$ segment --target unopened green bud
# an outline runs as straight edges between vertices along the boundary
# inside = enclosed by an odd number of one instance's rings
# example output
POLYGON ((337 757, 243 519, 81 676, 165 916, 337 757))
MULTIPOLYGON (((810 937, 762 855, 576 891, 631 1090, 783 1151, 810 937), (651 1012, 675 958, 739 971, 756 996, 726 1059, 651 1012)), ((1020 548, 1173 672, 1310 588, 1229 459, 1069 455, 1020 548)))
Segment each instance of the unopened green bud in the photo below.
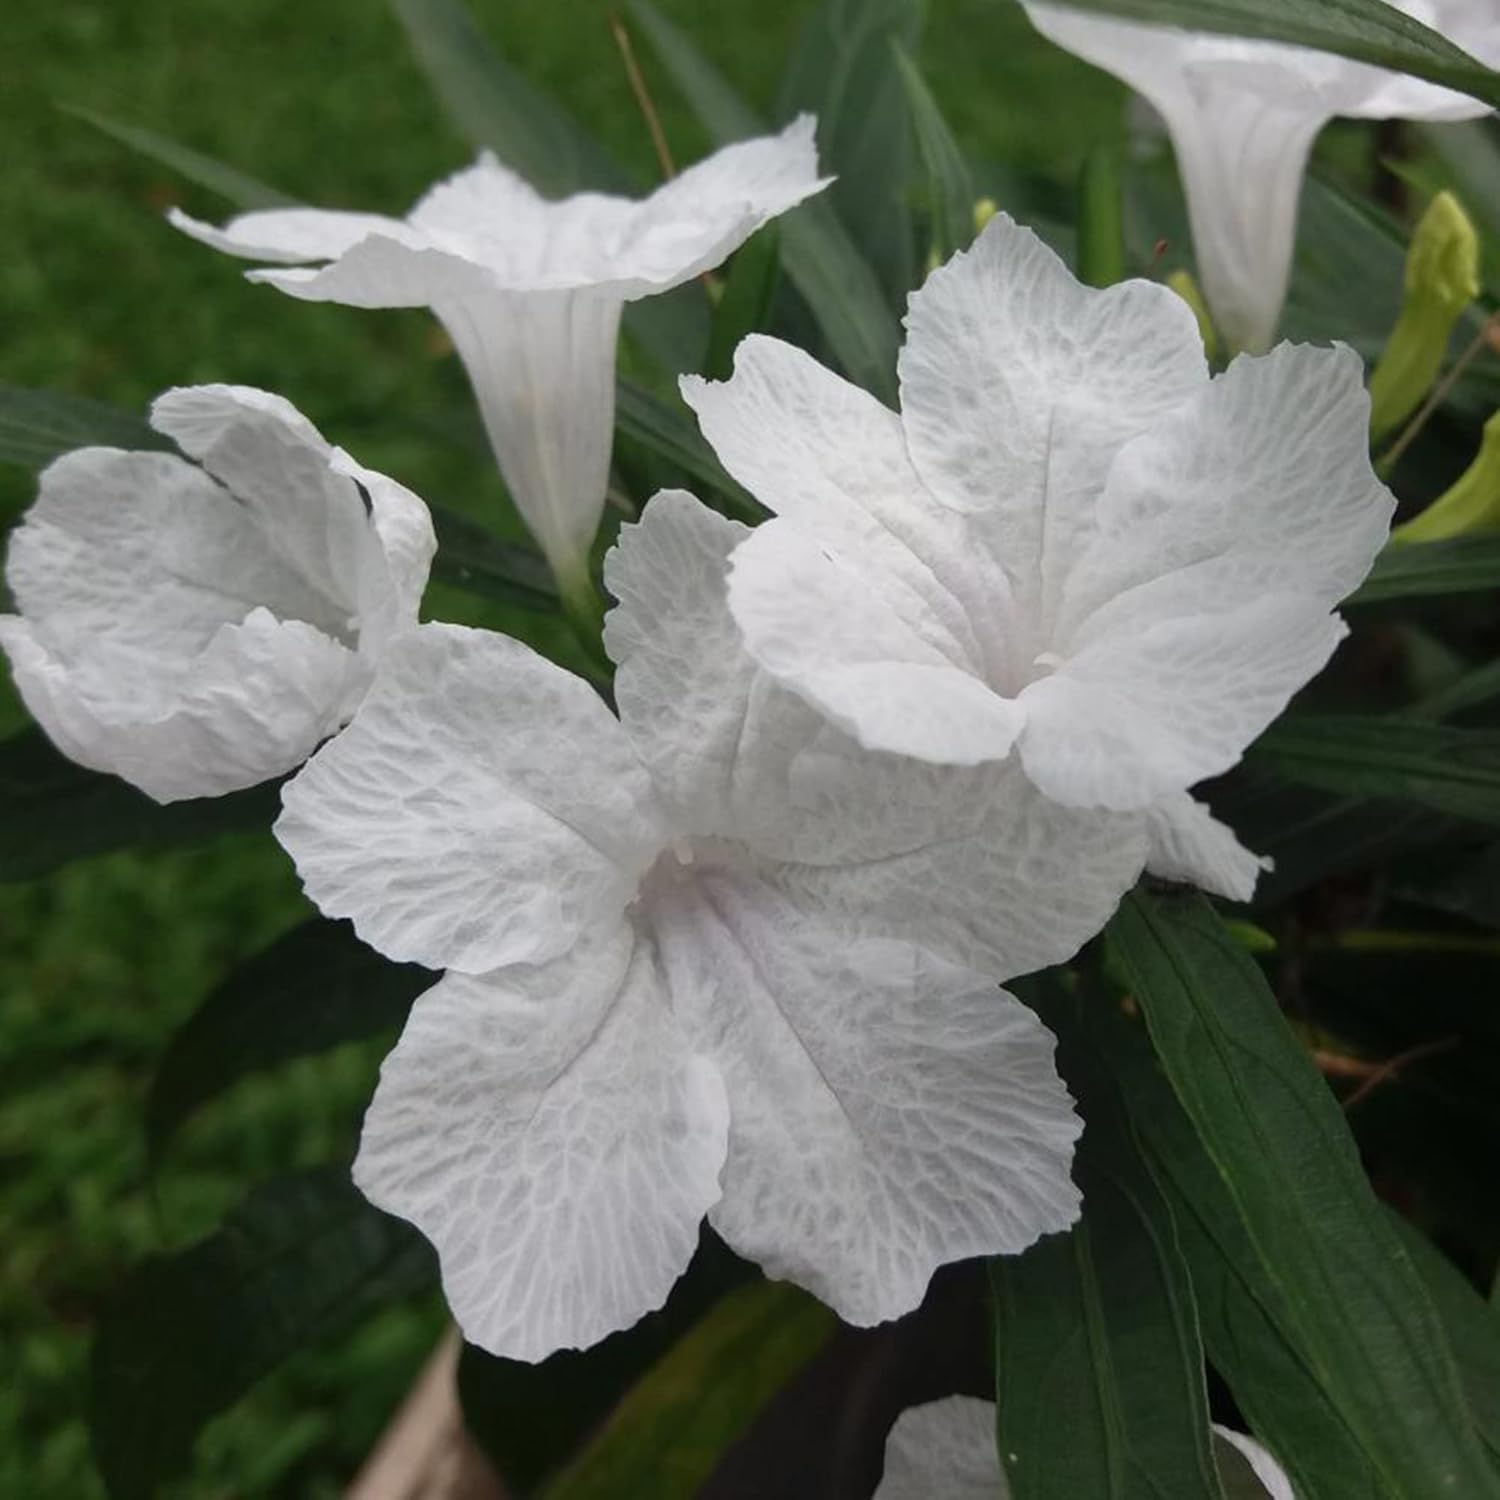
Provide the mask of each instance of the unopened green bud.
POLYGON ((1372 440, 1377 442, 1397 429, 1420 405, 1440 371, 1455 324, 1479 292, 1479 242, 1475 229, 1456 197, 1446 190, 1435 196, 1416 228, 1407 256, 1403 305, 1395 327, 1370 380, 1372 440))
POLYGON ((999 211, 999 205, 993 198, 983 197, 976 201, 973 208, 973 217, 975 233, 980 233, 999 211))
POLYGON ((1186 302, 1196 318, 1207 358, 1211 361, 1218 357, 1218 336, 1205 300, 1193 275, 1187 269, 1170 272, 1166 279, 1167 286, 1186 302))
POLYGON ((1485 424, 1479 452, 1470 466, 1454 485, 1416 517, 1393 530, 1391 539, 1395 542, 1430 542, 1463 535, 1500 532, 1500 411, 1485 424))

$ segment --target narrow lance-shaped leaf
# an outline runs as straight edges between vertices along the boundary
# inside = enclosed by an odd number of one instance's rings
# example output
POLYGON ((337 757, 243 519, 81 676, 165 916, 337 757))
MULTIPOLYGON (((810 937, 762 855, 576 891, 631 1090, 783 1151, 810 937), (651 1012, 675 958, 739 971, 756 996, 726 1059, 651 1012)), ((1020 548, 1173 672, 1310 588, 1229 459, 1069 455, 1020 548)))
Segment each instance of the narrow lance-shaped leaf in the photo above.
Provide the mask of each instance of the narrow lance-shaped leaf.
POLYGON ((624 377, 616 387, 616 418, 618 431, 679 468, 688 480, 708 487, 729 501, 732 512, 748 520, 764 517, 764 509, 728 474, 680 403, 670 403, 624 377))
POLYGON ((152 1258, 138 1268, 100 1322, 93 1354, 90 1420, 94 1450, 112 1500, 146 1500, 190 1466, 193 1443, 205 1423, 296 1352, 345 1329, 386 1301, 425 1290, 435 1282, 432 1252, 416 1231, 370 1207, 341 1168, 323 1168, 272 1182, 255 1190, 214 1235, 181 1252, 152 1258))
POLYGON ((743 338, 765 328, 779 282, 780 253, 778 228, 774 222, 761 229, 734 254, 722 279, 719 298, 714 310, 704 373, 713 380, 728 379, 732 371, 734 350, 743 338))
POLYGON ((891 42, 897 70, 903 86, 910 123, 924 171, 933 242, 929 253, 932 260, 943 262, 968 245, 974 236, 974 217, 976 197, 968 165, 918 67, 898 42, 891 42))
POLYGON ((16 464, 38 472, 59 455, 80 447, 94 445, 153 450, 169 448, 171 442, 151 428, 141 416, 109 404, 57 391, 0 386, 0 463, 16 464))
POLYGON ((534 611, 555 612, 559 609, 555 582, 541 555, 528 545, 502 540, 484 527, 457 512, 429 506, 439 544, 432 570, 433 577, 475 594, 490 597, 534 611))
POLYGON ((1284 1302, 1297 1349, 1393 1495, 1412 1500, 1441 1496, 1500 1497, 1500 1485, 1464 1408, 1452 1355, 1433 1307, 1374 1196, 1338 1105, 1285 1022, 1255 963, 1237 946, 1202 897, 1161 899, 1137 892, 1127 897, 1108 931, 1110 956, 1146 1016, 1152 1041, 1171 1084, 1237 1210, 1255 1254, 1284 1302))
POLYGON ((1500 537, 1468 536, 1436 541, 1398 544, 1385 547, 1365 583, 1345 603, 1345 607, 1361 607, 1409 598, 1478 592, 1500 587, 1500 537))

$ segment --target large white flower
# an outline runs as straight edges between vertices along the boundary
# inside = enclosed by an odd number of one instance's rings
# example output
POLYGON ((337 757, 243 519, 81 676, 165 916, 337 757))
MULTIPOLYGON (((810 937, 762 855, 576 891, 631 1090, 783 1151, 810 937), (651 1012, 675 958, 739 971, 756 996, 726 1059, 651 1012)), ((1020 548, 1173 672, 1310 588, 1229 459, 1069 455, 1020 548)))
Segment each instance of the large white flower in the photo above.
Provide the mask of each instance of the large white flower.
POLYGON ((58 747, 79 764, 119 775, 161 802, 226 793, 293 769, 352 716, 391 638, 414 623, 436 543, 425 505, 399 483, 357 465, 282 398, 251 388, 218 385, 170 390, 153 404, 151 422, 192 457, 94 447, 65 454, 42 473, 37 500, 10 539, 5 576, 20 614, 0 617, 0 637, 25 704, 58 747))
MULTIPOLYGON (((908 1409, 900 1414, 886 1441, 884 1476, 872 1500, 1007 1500, 1010 1492, 998 1458, 995 1429, 996 1409, 993 1402, 957 1395, 908 1409)), ((1214 1453, 1220 1465, 1239 1464, 1241 1454, 1267 1500, 1297 1500, 1285 1474, 1267 1450, 1246 1434, 1215 1424, 1212 1429, 1214 1453)))
POLYGON ((550 202, 486 151, 473 166, 431 188, 404 220, 369 214, 298 208, 251 212, 217 229, 173 210, 172 223, 204 242, 233 254, 297 267, 248 273, 296 297, 369 308, 428 306, 444 324, 468 372, 495 454, 514 501, 571 599, 588 592, 587 559, 605 501, 613 429, 615 349, 623 304, 678 286, 720 263, 755 230, 827 184, 817 173, 813 118, 803 115, 779 135, 725 147, 640 201, 587 192, 550 202))
MULTIPOLYGON (((1453 121, 1485 115, 1490 107, 1468 96, 1401 75, 1310 49, 1105 18, 1068 7, 1024 0, 1032 22, 1050 40, 1125 81, 1160 111, 1171 134, 1187 200, 1200 277, 1216 324, 1232 347, 1258 352, 1271 346, 1290 277, 1300 188, 1313 140, 1335 116, 1453 121)), ((1500 61, 1500 14, 1490 0, 1392 0, 1393 6, 1445 34, 1484 61, 1500 61)))
POLYGON ((502 635, 429 624, 396 644, 358 718, 287 787, 278 832, 317 904, 390 956, 448 970, 419 1001, 383 1075, 364 1126, 355 1179, 376 1203, 415 1222, 439 1248, 445 1291, 467 1338, 501 1355, 530 1359, 597 1340, 660 1304, 692 1254, 704 1214, 736 1251, 815 1292, 851 1322, 873 1323, 915 1307, 936 1265, 959 1257, 1016 1250, 1074 1220, 1078 1199, 1068 1174, 1078 1123, 1052 1064, 1052 1039, 1034 1016, 992 982, 1066 957, 1097 928, 1140 866, 1144 851, 1131 822, 1056 809, 1004 766, 962 774, 859 751, 739 654, 724 598, 727 556, 746 531, 679 493, 658 496, 607 561, 618 719, 585 683, 502 635))
POLYGON ((1015 749, 1029 777, 1053 800, 1136 812, 1150 818, 1158 872, 1244 897, 1258 865, 1187 793, 1192 784, 1226 770, 1330 655, 1345 631, 1332 607, 1361 581, 1386 535, 1394 502, 1370 469, 1361 364, 1351 350, 1283 347, 1265 358, 1242 358, 1210 381, 1196 324, 1186 304, 1162 286, 1136 281, 1101 291, 1082 286, 1036 237, 1002 215, 910 298, 898 415, 790 345, 758 336, 741 343, 729 382, 683 379, 684 394, 725 467, 776 514, 734 553, 729 602, 751 653, 765 669, 867 747, 958 766, 1003 759, 1015 749))

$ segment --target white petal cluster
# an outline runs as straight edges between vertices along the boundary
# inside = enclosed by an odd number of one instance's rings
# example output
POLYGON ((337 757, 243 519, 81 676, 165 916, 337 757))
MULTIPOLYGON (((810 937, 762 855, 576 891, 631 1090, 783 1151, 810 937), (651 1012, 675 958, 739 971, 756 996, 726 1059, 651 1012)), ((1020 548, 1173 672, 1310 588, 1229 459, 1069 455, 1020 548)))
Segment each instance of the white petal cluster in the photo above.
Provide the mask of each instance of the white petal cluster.
MULTIPOLYGON (((907 1409, 896 1419, 886 1442, 884 1476, 872 1500, 1009 1500, 1009 1488, 996 1451, 996 1408, 993 1402, 957 1395, 907 1409)), ((1269 1452, 1246 1434, 1215 1424, 1212 1429, 1214 1451, 1221 1465, 1241 1454, 1261 1487, 1265 1500, 1297 1500, 1286 1476, 1269 1452)))
POLYGON ((911 297, 900 367, 901 411, 896 414, 792 346, 759 336, 743 341, 727 383, 684 378, 684 393, 724 466, 777 515, 734 552, 729 603, 749 651, 765 670, 869 749, 960 767, 1017 758, 1034 784, 1058 804, 1135 814, 1149 828, 1157 872, 1243 899, 1253 887, 1258 863, 1187 794, 1194 783, 1225 771, 1330 656, 1346 630, 1333 608, 1361 582, 1386 537, 1395 502, 1370 468, 1361 363, 1351 350, 1285 346, 1210 378, 1192 312, 1166 287, 1135 280, 1101 291, 1083 286, 1034 235, 1001 215, 911 297))
POLYGON ((156 400, 151 423, 189 455, 86 447, 58 459, 42 475, 38 498, 10 539, 5 576, 19 614, 0 617, 0 635, 20 695, 55 744, 79 764, 119 775, 161 802, 226 793, 291 771, 353 715, 390 640, 414 623, 436 541, 423 503, 393 480, 358 466, 282 398, 245 387, 207 386, 172 390, 156 400))
POLYGON ((812 117, 802 115, 779 135, 727 146, 640 201, 589 192, 550 202, 487 151, 471 167, 434 186, 403 219, 301 207, 241 214, 219 230, 173 210, 171 222, 201 241, 231 254, 290 267, 248 273, 296 298, 370 308, 427 307, 441 320, 468 372, 500 467, 519 511, 570 595, 587 588, 587 559, 606 496, 613 425, 615 350, 624 303, 671 289, 718 265, 762 225, 827 185, 818 177, 812 117))
MULTIPOLYGON (((1107 18, 1062 5, 1023 0, 1035 27, 1052 41, 1123 80, 1147 99, 1163 117, 1170 133, 1185 188, 1200 277, 1215 322, 1232 347, 1258 352, 1268 349, 1274 338, 1290 276, 1300 189, 1312 143, 1334 117, 1455 121, 1486 115, 1490 106, 1452 90, 1316 50, 1107 18)), ((1394 7, 1440 32, 1483 61, 1500 63, 1500 12, 1490 0, 1391 0, 1394 7)))
POLYGON ((372 1200, 418 1224, 439 1249, 449 1302, 470 1341, 523 1360, 595 1341, 660 1304, 695 1250, 703 1217, 741 1254, 813 1291, 852 1323, 874 1323, 916 1307, 936 1266, 959 1257, 1017 1250, 1077 1217, 1069 1167, 1079 1124, 1052 1063, 1052 1037, 995 982, 1067 957, 1101 924, 1141 865, 1145 845, 1127 821, 1072 812, 1042 799, 1013 765, 956 773, 862 750, 758 671, 738 649, 725 598, 728 555, 749 533, 680 493, 661 494, 609 557, 606 644, 617 665, 618 719, 585 683, 503 636, 433 624, 398 641, 358 718, 288 785, 277 830, 316 902, 389 955, 448 970, 418 1002, 368 1112, 355 1177, 372 1200))

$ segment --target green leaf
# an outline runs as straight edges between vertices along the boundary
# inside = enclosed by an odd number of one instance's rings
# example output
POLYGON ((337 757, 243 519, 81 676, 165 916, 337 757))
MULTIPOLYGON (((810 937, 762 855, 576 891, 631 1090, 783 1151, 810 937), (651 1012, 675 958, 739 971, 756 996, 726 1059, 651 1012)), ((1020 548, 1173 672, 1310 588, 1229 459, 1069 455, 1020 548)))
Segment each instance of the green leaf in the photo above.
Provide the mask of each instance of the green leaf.
POLYGON ((941 263, 973 240, 976 195, 967 162, 921 72, 899 42, 892 41, 892 49, 899 78, 904 89, 909 120, 923 167, 932 238, 930 257, 941 263))
POLYGON ((1500 1486, 1463 1406, 1455 1364, 1435 1311, 1371 1189, 1339 1106, 1285 1022, 1255 962, 1239 949, 1202 897, 1162 899, 1136 892, 1126 898, 1108 931, 1109 955, 1142 1010, 1163 1069, 1240 1218, 1250 1245, 1285 1308, 1283 1330, 1393 1495, 1403 1500, 1429 1500, 1433 1496, 1500 1497, 1500 1486))
POLYGON ((1285 779, 1347 797, 1413 802, 1457 818, 1487 824, 1500 823, 1500 731, 1456 727, 1409 718, 1350 715, 1336 716, 1291 715, 1277 722, 1254 744, 1246 759, 1253 766, 1266 766, 1285 779))
POLYGON ((199 842, 229 832, 268 827, 279 811, 278 781, 222 796, 161 805, 116 777, 86 770, 60 754, 39 729, 28 729, 0 743, 0 882, 32 879, 74 860, 128 847, 160 848, 199 842))
POLYGON ((1500 659, 1469 670, 1445 686, 1424 698, 1406 712, 1412 716, 1427 719, 1445 719, 1485 705, 1500 696, 1500 659))
POLYGON ((197 1109, 251 1073, 270 1069, 284 1062, 401 1026, 414 999, 438 977, 418 965, 393 963, 359 941, 346 922, 314 918, 294 928, 245 962, 218 985, 173 1037, 153 1079, 145 1110, 148 1151, 158 1159, 179 1128, 197 1109))
MULTIPOLYGON (((850 378, 889 402, 895 399, 895 358, 899 340, 898 326, 869 262, 861 255, 830 204, 819 195, 779 219, 783 266, 817 320, 832 352, 850 378)), ((682 33, 646 0, 629 0, 629 9, 704 127, 721 144, 763 133, 767 126, 682 33)))
POLYGON ((619 431, 680 469, 690 480, 698 481, 728 500, 731 511, 749 521, 764 517, 765 511, 724 469, 681 403, 670 404, 638 385, 622 377, 616 384, 616 419, 619 431))
POLYGON ((114 120, 87 107, 65 104, 64 112, 84 121, 133 151, 153 160, 243 209, 249 210, 295 206, 296 200, 235 167, 192 149, 151 129, 114 120))
POLYGON ((91 1424, 94 1451, 112 1500, 149 1500, 163 1482, 188 1471, 195 1438, 205 1423, 294 1353, 347 1328, 380 1304, 427 1289, 435 1278, 431 1250, 411 1227, 381 1213, 363 1200, 342 1168, 322 1168, 275 1181, 255 1190, 214 1235, 181 1252, 154 1257, 138 1267, 99 1323, 92 1359, 91 1424))
POLYGON ((757 232, 731 258, 714 312, 704 372, 710 379, 725 380, 732 373, 734 351, 743 338, 766 327, 780 276, 780 246, 774 221, 757 232))
POLYGON ((1378 557, 1369 577, 1343 605, 1347 608, 1379 604, 1398 599, 1484 591, 1500 587, 1500 537, 1474 536, 1428 542, 1396 543, 1387 546, 1378 557))
POLYGON ((1409 74, 1468 93, 1500 107, 1500 77, 1430 28, 1379 0, 1063 0, 1070 7, 1131 20, 1304 45, 1409 74))
POLYGON ((760 1282, 732 1291, 628 1392, 594 1441, 545 1491, 546 1500, 632 1500, 649 1494, 655 1500, 691 1500, 714 1470, 725 1450, 748 1428, 768 1401, 825 1345, 836 1327, 835 1317, 810 1296, 789 1284, 760 1282))
POLYGON ((1116 147, 1102 146, 1092 150, 1085 159, 1079 176, 1077 272, 1080 280, 1093 287, 1110 287, 1126 278, 1126 259, 1123 197, 1116 147))
POLYGON ((39 471, 61 454, 90 445, 153 450, 170 449, 172 444, 137 415, 105 403, 60 392, 0 385, 0 461, 39 471))
POLYGON ((527 545, 502 540, 478 523, 458 513, 434 506, 430 508, 439 544, 432 571, 433 577, 475 594, 499 600, 533 611, 556 613, 560 609, 554 580, 542 557, 527 545))
POLYGON ((1049 1235, 1020 1256, 995 1258, 989 1264, 995 1305, 998 1435, 1014 1500, 1166 1500, 1224 1500, 1211 1452, 1207 1393, 1193 1292, 1170 1210, 1134 1148, 1115 1088, 1077 1037, 1070 996, 1057 996, 1038 1008, 1060 1038, 1060 1066, 1087 1122, 1074 1173, 1083 1195, 1083 1217, 1067 1235, 1049 1235))
POLYGON ((801 111, 815 114, 821 167, 836 179, 826 193, 847 231, 876 271, 893 305, 902 306, 913 281, 913 232, 906 194, 910 147, 904 89, 892 51, 893 46, 915 49, 923 29, 925 0, 823 0, 804 25, 783 77, 776 118, 788 121, 801 111))

